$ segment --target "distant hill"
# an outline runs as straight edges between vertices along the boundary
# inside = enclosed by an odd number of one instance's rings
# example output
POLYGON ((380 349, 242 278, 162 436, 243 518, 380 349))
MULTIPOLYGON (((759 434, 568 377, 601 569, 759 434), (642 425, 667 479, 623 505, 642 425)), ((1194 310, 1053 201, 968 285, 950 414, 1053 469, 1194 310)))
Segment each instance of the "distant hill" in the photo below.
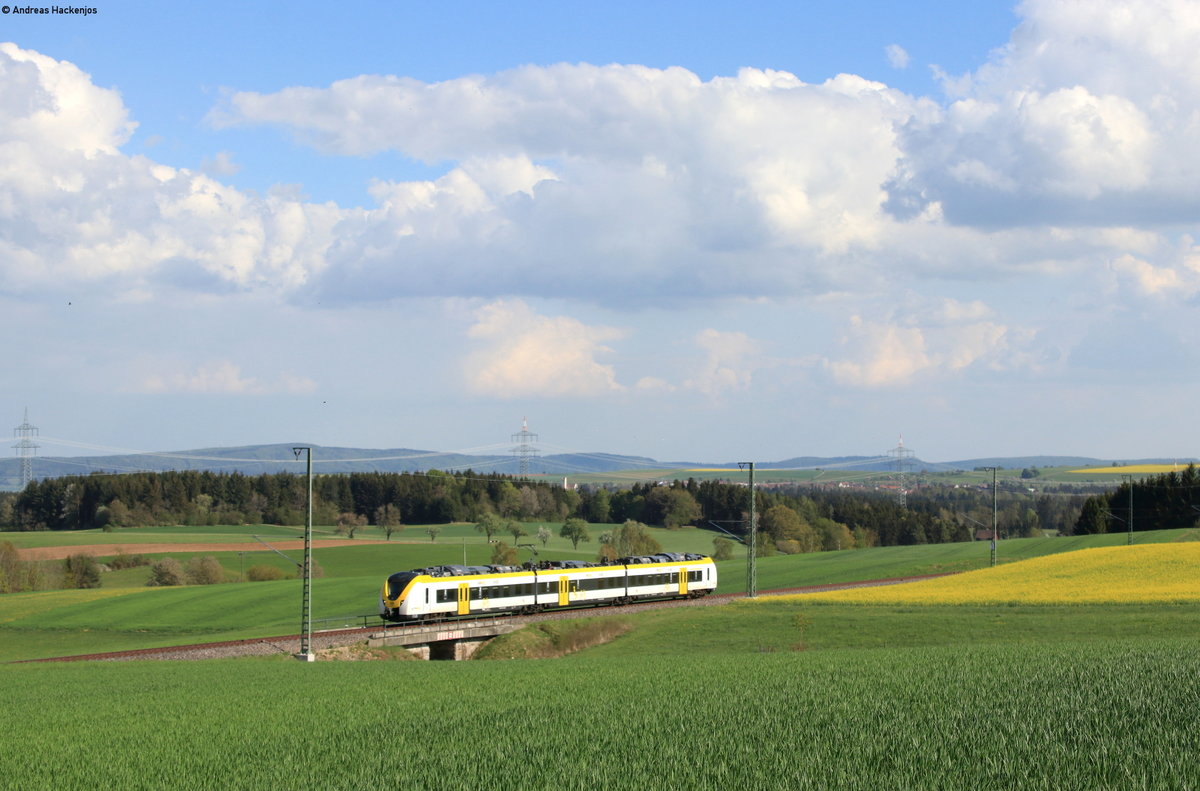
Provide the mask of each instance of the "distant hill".
POLYGON ((1109 460, 1086 457, 1066 456, 1001 457, 972 459, 946 463, 940 466, 952 466, 966 470, 972 470, 978 467, 989 467, 994 466, 1007 469, 1040 467, 1092 467, 1131 464, 1171 464, 1177 462, 1184 465, 1197 461, 1193 458, 1169 458, 1109 460))
MULTIPOLYGON (((284 443, 234 447, 119 455, 76 457, 35 457, 33 464, 35 478, 49 478, 102 472, 107 473, 179 470, 237 471, 248 475, 304 471, 304 458, 297 459, 292 449, 306 443, 284 443)), ((437 469, 519 474, 521 461, 513 455, 469 455, 407 448, 373 449, 313 446, 314 471, 320 473, 381 472, 418 472, 437 469)), ((528 457, 528 473, 536 475, 566 475, 642 469, 653 470, 737 466, 736 462, 717 464, 702 462, 662 462, 647 457, 600 453, 575 453, 528 457)), ((1071 456, 1031 456, 1002 458, 982 458, 938 463, 912 458, 906 465, 909 470, 938 472, 973 469, 986 466, 1007 468, 1079 466, 1106 466, 1113 461, 1071 456)), ((760 469, 805 469, 883 471, 894 469, 895 461, 887 456, 857 456, 825 457, 801 456, 780 461, 755 463, 760 469)), ((20 483, 20 458, 0 459, 0 490, 16 490, 20 483)), ((1137 459, 1121 463, 1189 463, 1196 459, 1137 459)))
MULTIPOLYGON (((122 473, 142 471, 201 470, 242 473, 249 475, 284 472, 303 472, 304 456, 296 457, 292 449, 308 443, 285 443, 224 448, 209 448, 139 454, 70 457, 38 456, 33 461, 34 476, 40 479, 95 473, 122 473)), ((314 473, 386 472, 420 472, 432 469, 447 470, 473 469, 477 472, 520 473, 520 460, 511 455, 468 455, 416 449, 367 449, 317 446, 313 445, 314 473)), ((670 466, 646 457, 578 453, 540 456, 527 459, 529 474, 569 474, 670 466)), ((20 484, 20 458, 0 459, 0 490, 17 490, 20 484)))

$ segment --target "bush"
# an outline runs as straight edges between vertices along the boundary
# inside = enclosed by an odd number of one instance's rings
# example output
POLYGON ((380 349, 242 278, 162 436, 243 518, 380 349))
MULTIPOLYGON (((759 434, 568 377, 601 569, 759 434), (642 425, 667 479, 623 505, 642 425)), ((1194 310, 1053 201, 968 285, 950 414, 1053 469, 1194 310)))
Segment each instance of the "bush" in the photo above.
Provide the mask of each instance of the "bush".
POLYGON ((185 584, 185 574, 182 566, 175 558, 167 557, 151 565, 151 574, 146 586, 177 586, 185 584))
POLYGON ((20 592, 25 586, 25 568, 23 563, 20 559, 15 545, 8 541, 2 541, 0 545, 0 593, 20 592))
POLYGON ((101 586, 100 575, 100 567, 93 556, 83 553, 72 555, 65 559, 63 567, 64 575, 64 587, 81 589, 90 588, 97 588, 101 586))
POLYGON ((734 542, 728 539, 718 537, 713 539, 713 549, 712 559, 715 561, 723 561, 732 559, 734 556, 734 542))
POLYGON ((186 573, 189 584, 205 585, 223 583, 225 579, 225 571, 215 557, 210 556, 194 557, 188 562, 186 573))
POLYGON ((143 555, 139 554, 130 555, 120 550, 109 562, 108 565, 112 570, 118 570, 150 565, 150 559, 143 555))
POLYGON ((250 581, 270 581, 283 579, 285 575, 282 570, 274 566, 262 564, 250 567, 246 572, 246 578, 250 581))
POLYGON ((516 565, 518 562, 518 551, 516 547, 511 547, 502 541, 496 541, 494 545, 490 560, 492 565, 516 565))

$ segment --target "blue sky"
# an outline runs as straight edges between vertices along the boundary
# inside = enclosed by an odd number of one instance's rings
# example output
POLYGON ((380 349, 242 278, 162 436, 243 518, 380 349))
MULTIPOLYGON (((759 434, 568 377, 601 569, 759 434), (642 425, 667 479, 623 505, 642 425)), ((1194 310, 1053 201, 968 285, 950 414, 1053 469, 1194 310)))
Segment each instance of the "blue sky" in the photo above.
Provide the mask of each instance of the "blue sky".
POLYGON ((48 454, 286 442, 452 450, 503 449, 525 416, 547 450, 600 451, 709 462, 882 452, 904 439, 924 459, 1077 453, 1111 459, 1196 455, 1196 307, 1200 289, 1200 253, 1195 246, 1200 13, 1191 2, 1004 3, 547 3, 191 4, 169 10, 141 3, 102 3, 90 18, 0 16, 0 205, 0 306, 13 333, 0 391, 15 427, 27 405, 48 454))

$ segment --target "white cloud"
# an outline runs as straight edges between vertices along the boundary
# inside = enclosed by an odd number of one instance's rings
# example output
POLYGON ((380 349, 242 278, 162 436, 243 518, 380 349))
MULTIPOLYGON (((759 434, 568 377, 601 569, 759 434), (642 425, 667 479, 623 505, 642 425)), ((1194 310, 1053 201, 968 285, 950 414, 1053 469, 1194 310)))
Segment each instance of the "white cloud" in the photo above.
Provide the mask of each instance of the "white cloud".
POLYGON ((674 392, 677 388, 662 378, 646 376, 638 380, 635 386, 637 390, 650 393, 665 393, 674 392))
POLYGON ((858 387, 876 387, 908 383, 915 375, 929 368, 933 363, 926 351, 925 336, 920 328, 866 323, 858 315, 851 318, 851 334, 858 349, 857 360, 828 361, 828 367, 837 382, 858 387))
POLYGON ((725 332, 707 328, 695 337, 695 342, 705 356, 700 368, 694 376, 686 381, 684 386, 710 396, 717 396, 729 391, 749 389, 754 371, 762 365, 758 344, 743 332, 725 332))
POLYGON ((897 44, 891 44, 884 48, 890 67, 897 69, 906 69, 910 63, 910 57, 908 53, 904 48, 897 44))
MULTIPOLYGON (((126 156, 119 151, 134 128, 117 92, 93 86, 88 76, 73 65, 4 43, 0 48, 0 212, 0 221, 6 231, 0 244, 0 273, 9 292, 59 288, 65 284, 109 282, 113 294, 169 285, 204 291, 258 288, 295 288, 322 268, 324 250, 342 213, 332 206, 316 206, 272 196, 253 197, 198 173, 167 167, 140 156, 126 156)), ((218 154, 213 164, 230 162, 218 154)))
POLYGON ((201 165, 201 169, 206 173, 213 176, 228 176, 237 174, 241 170, 241 166, 233 161, 233 153, 226 151, 222 151, 211 157, 204 160, 201 165))
MULTIPOLYGON (((507 337, 482 313, 471 336, 494 357, 477 359, 472 381, 504 394, 605 393, 623 389, 606 345, 616 331, 534 314, 511 296, 575 300, 626 311, 651 307, 675 314, 693 306, 793 299, 804 310, 835 294, 849 315, 880 316, 869 332, 852 329, 845 344, 802 349, 843 383, 872 387, 998 365, 998 349, 1014 355, 1034 330, 1045 340, 1047 324, 1085 323, 1132 300, 1148 298, 1181 313, 1197 292, 1195 257, 1172 236, 1200 212, 1200 154, 1191 143, 1200 131, 1200 28, 1191 5, 1152 1, 1133 20, 1116 0, 1084 5, 1032 1, 1020 7, 1026 21, 986 67, 962 78, 963 95, 942 107, 847 73, 814 85, 785 72, 751 69, 705 81, 685 69, 560 64, 426 83, 402 77, 366 76, 269 94, 235 93, 212 114, 218 125, 277 124, 333 156, 395 151, 443 169, 427 181, 377 180, 370 185, 371 206, 356 208, 306 202, 294 189, 246 193, 209 176, 123 153, 134 126, 117 92, 96 87, 79 67, 8 45, 0 48, 0 290, 9 295, 84 288, 125 304, 158 300, 165 293, 259 292, 271 300, 324 304, 434 296, 488 302, 517 329, 507 337), (928 298, 914 318, 898 319, 870 309, 900 291, 928 298), (1062 304, 1026 304, 1049 285, 1063 290, 1062 304), (557 381, 541 377, 542 369, 573 372, 557 381)), ((743 335, 719 333, 700 339, 702 362, 692 374, 642 378, 627 393, 688 389, 712 395, 754 385, 754 371, 770 364, 743 335)), ((217 177, 236 166, 233 154, 217 152, 207 166, 217 177)))
POLYGON ((656 266, 674 266, 680 244, 704 256, 707 246, 806 247, 833 252, 878 238, 882 183, 896 161, 893 124, 909 117, 917 103, 898 92, 851 75, 841 75, 820 85, 809 85, 784 72, 744 69, 735 76, 703 81, 685 69, 560 64, 548 67, 524 67, 490 76, 472 76, 430 84, 394 77, 364 76, 337 82, 326 88, 289 88, 274 94, 236 93, 213 115, 219 124, 281 123, 321 150, 347 156, 394 150, 430 161, 456 160, 489 201, 529 237, 555 248, 576 243, 575 229, 591 227, 596 239, 610 238, 628 217, 666 219, 665 233, 631 238, 623 253, 653 257, 656 266), (511 170, 516 162, 525 175, 517 188, 536 200, 500 206, 496 198, 516 192, 512 185, 490 183, 481 173, 511 170), (538 191, 533 185, 553 176, 562 187, 538 191))
POLYGON ((957 97, 942 113, 907 124, 901 144, 906 154, 897 178, 890 184, 891 206, 901 217, 933 202, 950 221, 987 227, 1053 223, 1102 225, 1133 220, 1161 222, 1194 215, 1199 205, 1200 154, 1193 145, 1200 128, 1200 12, 1194 3, 1178 0, 1150 0, 1132 5, 1124 0, 1101 0, 1089 3, 1029 0, 1018 8, 1024 18, 1007 45, 976 73, 946 80, 947 90, 957 97))
POLYGON ((868 321, 859 316, 852 316, 842 342, 850 354, 842 359, 827 359, 824 365, 838 384, 860 388, 896 387, 910 384, 920 377, 944 378, 956 375, 975 365, 982 365, 995 370, 1006 370, 1030 366, 1029 356, 1024 350, 1033 337, 1029 331, 975 319, 988 312, 981 302, 962 310, 963 306, 953 303, 934 309, 928 323, 921 325, 914 320, 898 321, 868 321))
POLYGON ((1156 299, 1160 305, 1164 302, 1189 302, 1200 293, 1200 250, 1190 236, 1184 235, 1172 251, 1153 251, 1156 260, 1152 261, 1132 254, 1125 254, 1118 257, 1111 264, 1113 270, 1123 282, 1132 283, 1139 293, 1156 299))
POLYGON ((134 388, 136 392, 156 394, 177 393, 193 393, 235 395, 262 395, 283 393, 296 394, 312 392, 317 384, 308 378, 285 373, 266 381, 258 378, 244 376, 239 366, 229 361, 216 361, 189 371, 166 371, 157 366, 157 370, 144 375, 134 388))
POLYGON ((616 380, 613 367, 599 362, 596 357, 612 351, 602 343, 624 336, 621 330, 605 327, 593 327, 566 316, 543 316, 536 313, 522 300, 501 300, 486 305, 478 310, 468 334, 481 347, 468 358, 465 368, 467 384, 476 393, 497 398, 597 396, 624 390, 616 380))

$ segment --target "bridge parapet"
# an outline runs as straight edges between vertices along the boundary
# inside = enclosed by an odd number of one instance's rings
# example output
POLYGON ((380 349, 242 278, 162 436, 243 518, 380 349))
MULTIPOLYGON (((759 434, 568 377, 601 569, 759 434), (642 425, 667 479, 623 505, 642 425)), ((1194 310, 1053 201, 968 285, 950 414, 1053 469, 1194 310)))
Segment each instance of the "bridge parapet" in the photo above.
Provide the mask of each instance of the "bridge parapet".
POLYGON ((474 621, 426 626, 409 626, 372 634, 367 641, 369 646, 402 646, 424 659, 448 659, 459 660, 468 658, 483 644, 497 636, 520 629, 525 624, 474 621))

